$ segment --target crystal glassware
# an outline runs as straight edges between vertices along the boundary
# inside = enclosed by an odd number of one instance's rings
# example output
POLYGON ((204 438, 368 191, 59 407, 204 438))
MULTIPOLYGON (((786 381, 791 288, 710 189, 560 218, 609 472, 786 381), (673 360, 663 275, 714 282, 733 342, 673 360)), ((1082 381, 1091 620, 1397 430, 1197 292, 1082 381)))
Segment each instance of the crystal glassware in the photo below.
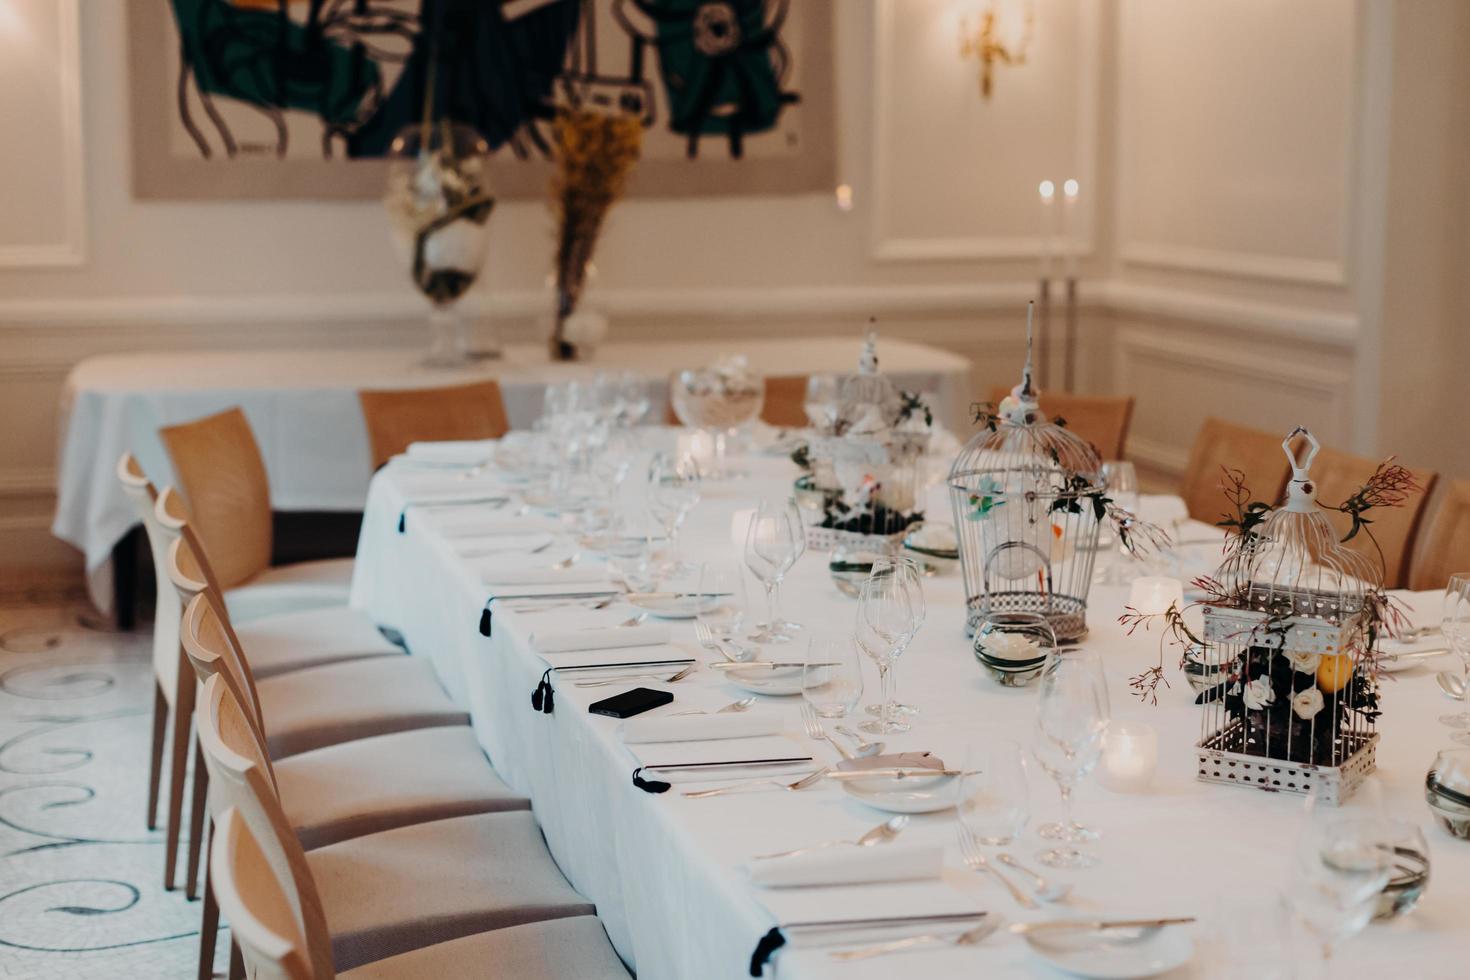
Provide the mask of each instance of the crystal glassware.
MULTIPOLYGON (((1139 571, 1137 561, 1108 523, 1104 521, 1100 526, 1098 546, 1101 568, 1096 577, 1099 584, 1127 584, 1139 571)), ((1137 514, 1139 503, 1139 483, 1134 463, 1126 461, 1103 462, 1101 473, 1106 495, 1122 508, 1137 514)))
POLYGON ((809 639, 807 655, 803 668, 801 692, 805 701, 823 718, 843 718, 855 709, 863 694, 863 682, 861 666, 855 642, 850 635, 818 635, 809 639))
POLYGON ((1006 846, 1021 833, 1030 817, 1029 796, 1022 749, 1013 740, 995 739, 971 746, 967 753, 958 790, 956 810, 957 818, 979 843, 991 846, 1006 846))
MULTIPOLYGON (((470 288, 483 267, 488 239, 488 219, 496 201, 489 191, 489 146, 474 128, 445 119, 408 126, 397 135, 388 151, 389 166, 385 206, 390 216, 394 239, 409 266, 413 283, 432 303, 430 316, 431 342, 424 364, 435 367, 460 367, 470 359, 469 343, 456 304, 470 288)), ((483 355, 498 355, 494 349, 477 352, 483 355)))
POLYGON ((1101 664, 1095 652, 1075 651, 1054 654, 1043 671, 1035 724, 1033 752, 1042 769, 1058 784, 1063 806, 1063 821, 1039 828, 1040 836, 1060 842, 1057 846, 1041 853, 1038 860, 1051 867, 1079 868, 1092 866, 1096 859, 1070 845, 1094 839, 1099 835, 1077 823, 1072 814, 1072 794, 1077 784, 1094 768, 1101 754, 1103 736, 1110 718, 1101 664))
POLYGON ((792 635, 780 627, 779 604, 779 588, 784 577, 804 548, 804 530, 793 506, 778 502, 762 500, 752 517, 746 532, 744 558, 746 565, 765 588, 767 600, 767 618, 750 638, 758 642, 780 643, 789 642, 792 635))
POLYGON ((917 565, 909 558, 885 557, 876 561, 861 594, 856 620, 855 635, 858 645, 879 669, 882 698, 878 717, 860 725, 861 730, 877 734, 901 733, 910 730, 910 724, 895 719, 894 672, 896 663, 924 621, 924 603, 917 565))
POLYGON ((1394 825, 1382 812, 1380 790, 1375 780, 1368 779, 1349 801, 1337 807, 1321 800, 1315 792, 1308 794, 1297 849, 1297 860, 1291 888, 1292 904, 1306 929, 1318 940, 1322 960, 1331 960, 1337 944, 1363 930, 1375 914, 1380 894, 1392 876, 1395 835, 1394 825))
POLYGON ((728 434, 756 418, 764 404, 764 383, 742 356, 722 359, 708 368, 682 370, 673 377, 671 387, 671 401, 676 416, 683 425, 703 431, 714 449, 713 476, 720 479, 741 475, 729 472, 726 465, 726 445, 728 434))
POLYGON ((835 429, 841 403, 840 392, 840 376, 829 373, 815 373, 808 376, 803 405, 805 415, 812 429, 820 433, 830 433, 835 429))
POLYGON ((746 652, 741 642, 743 630, 748 620, 748 601, 745 579, 740 567, 713 562, 701 563, 697 592, 702 595, 718 597, 718 601, 700 610, 697 616, 698 622, 709 628, 713 635, 734 650, 742 654, 746 652))
POLYGON ((997 682, 1004 686, 1024 686, 1037 679, 1057 645, 1056 637, 1047 618, 1039 613, 1021 612, 1006 613, 992 612, 982 621, 973 638, 972 645, 976 659, 997 682))
POLYGON ((692 456, 656 453, 649 464, 646 500, 650 515, 667 537, 669 548, 665 576, 680 573, 685 567, 676 554, 678 533, 690 512, 700 499, 700 473, 698 465, 692 456))
MULTIPOLYGON (((1452 574, 1443 593, 1442 606, 1441 630, 1447 642, 1462 661, 1462 679, 1470 684, 1470 572, 1452 574)), ((1444 724, 1461 730, 1452 735, 1453 741, 1463 744, 1470 744, 1470 725, 1470 711, 1462 711, 1454 714, 1442 716, 1438 720, 1444 724)))

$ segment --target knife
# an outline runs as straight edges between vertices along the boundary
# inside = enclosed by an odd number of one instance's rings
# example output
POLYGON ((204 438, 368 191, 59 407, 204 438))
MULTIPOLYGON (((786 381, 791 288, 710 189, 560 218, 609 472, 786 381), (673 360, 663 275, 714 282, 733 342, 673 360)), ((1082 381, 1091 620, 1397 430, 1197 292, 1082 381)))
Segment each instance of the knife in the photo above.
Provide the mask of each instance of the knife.
POLYGON ((847 929, 904 925, 912 924, 917 925, 935 923, 966 922, 984 918, 991 913, 981 911, 957 913, 942 913, 922 915, 905 915, 882 917, 821 920, 787 923, 780 926, 783 931, 799 930, 814 931, 836 929, 847 929))
POLYGON ((629 592, 626 597, 631 601, 647 601, 670 600, 702 598, 719 598, 732 596, 732 592, 684 592, 654 591, 652 592, 629 592))
POLYGON ((752 768, 770 766, 782 766, 815 762, 812 756, 704 762, 662 765, 646 765, 641 768, 645 771, 673 772, 678 771, 723 768, 752 768))
POLYGON ((709 664, 710 669, 719 670, 734 670, 750 668, 759 669, 787 669, 809 667, 834 667, 840 665, 836 662, 817 662, 811 663, 797 662, 743 661, 718 662, 709 664))
POLYGON ((552 667, 551 670, 560 673, 593 670, 636 667, 657 667, 682 666, 696 663, 693 658, 626 662, 601 664, 552 667))
POLYGON ((1059 920, 1043 922, 1017 923, 1010 927, 1011 932, 1021 935, 1038 932, 1075 930, 1098 931, 1118 929, 1131 929, 1154 928, 1196 922, 1194 916, 1164 918, 1103 921, 1059 920))
POLYGON ((1452 652, 1447 648, 1437 648, 1435 649, 1408 651, 1397 653, 1381 653, 1377 656, 1379 660, 1391 661, 1426 658, 1440 656, 1452 652))
POLYGON ((954 776, 975 775, 979 770, 935 769, 917 767, 913 768, 879 768, 859 770, 835 770, 828 773, 828 778, 843 780, 873 777, 889 777, 898 779, 915 778, 926 776, 954 776))

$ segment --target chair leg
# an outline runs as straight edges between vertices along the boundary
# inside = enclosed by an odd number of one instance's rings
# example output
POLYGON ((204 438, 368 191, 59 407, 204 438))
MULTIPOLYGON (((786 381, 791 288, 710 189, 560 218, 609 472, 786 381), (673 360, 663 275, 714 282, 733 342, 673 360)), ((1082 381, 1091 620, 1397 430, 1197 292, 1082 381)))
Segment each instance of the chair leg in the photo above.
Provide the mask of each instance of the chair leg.
POLYGON ((153 709, 153 723, 150 762, 147 820, 146 825, 148 830, 155 830, 157 826, 157 811, 160 787, 165 734, 168 718, 168 704, 161 685, 155 676, 155 695, 153 709))
POLYGON ((174 887, 182 819, 182 808, 194 703, 194 684, 191 678, 189 683, 181 683, 176 693, 170 759, 170 781, 166 828, 164 888, 171 891, 174 887))
POLYGON ((231 951, 228 980, 246 980, 243 959, 239 945, 232 938, 231 945, 231 951))
POLYGON ((218 906, 212 891, 208 857, 206 857, 205 884, 202 907, 199 957, 197 974, 198 980, 211 980, 218 935, 219 913, 218 906))
POLYGON ((204 843, 207 809, 208 773, 203 760, 202 752, 196 732, 195 738, 194 765, 192 777, 192 790, 186 878, 186 897, 190 900, 197 899, 200 857, 204 843))

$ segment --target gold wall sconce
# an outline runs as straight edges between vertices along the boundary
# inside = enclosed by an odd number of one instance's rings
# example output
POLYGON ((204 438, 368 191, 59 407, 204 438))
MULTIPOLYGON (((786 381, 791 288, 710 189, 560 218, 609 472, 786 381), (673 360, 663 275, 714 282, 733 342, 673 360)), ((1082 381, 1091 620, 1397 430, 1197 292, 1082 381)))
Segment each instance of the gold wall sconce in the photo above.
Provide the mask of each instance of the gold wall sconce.
POLYGON ((1028 50, 1034 34, 1035 20, 1035 0, 970 0, 960 17, 960 51, 962 58, 973 58, 980 63, 980 89, 982 97, 988 100, 992 96, 995 65, 1017 66, 1025 64, 1028 50))

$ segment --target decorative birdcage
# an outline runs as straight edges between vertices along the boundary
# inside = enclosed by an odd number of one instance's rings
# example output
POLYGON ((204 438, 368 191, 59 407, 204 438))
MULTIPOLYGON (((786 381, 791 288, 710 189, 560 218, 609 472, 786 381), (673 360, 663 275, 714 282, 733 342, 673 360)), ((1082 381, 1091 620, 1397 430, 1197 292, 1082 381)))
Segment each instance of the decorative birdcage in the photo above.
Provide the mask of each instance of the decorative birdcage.
POLYGON ((1383 576, 1372 560, 1339 544, 1337 533, 1316 502, 1316 488, 1308 472, 1320 445, 1307 429, 1297 427, 1282 444, 1293 472, 1285 503, 1238 535, 1213 582, 1217 595, 1204 603, 1204 641, 1228 678, 1214 698, 1206 700, 1198 751, 1199 779, 1304 794, 1315 789, 1322 801, 1335 804, 1346 798, 1375 767, 1378 691, 1369 660, 1374 632, 1375 603, 1383 576), (1306 447, 1303 459, 1291 448, 1299 437, 1306 447))
POLYGON ((1025 612, 1044 614, 1059 639, 1077 639, 1086 633, 1086 605, 1101 521, 1107 514, 1099 454, 1084 440, 1042 414, 1033 382, 1029 308, 1027 354, 1021 381, 994 413, 980 412, 981 431, 963 447, 951 468, 948 479, 967 600, 967 634, 971 635, 991 614, 1025 612))
POLYGON ((836 410, 829 425, 811 435, 807 453, 810 474, 803 487, 821 503, 807 527, 808 547, 824 551, 866 539, 891 539, 895 545, 908 529, 924 517, 919 509, 924 454, 932 437, 932 412, 919 396, 902 392, 878 371, 876 327, 870 323, 856 373, 845 376, 838 385, 836 410))

